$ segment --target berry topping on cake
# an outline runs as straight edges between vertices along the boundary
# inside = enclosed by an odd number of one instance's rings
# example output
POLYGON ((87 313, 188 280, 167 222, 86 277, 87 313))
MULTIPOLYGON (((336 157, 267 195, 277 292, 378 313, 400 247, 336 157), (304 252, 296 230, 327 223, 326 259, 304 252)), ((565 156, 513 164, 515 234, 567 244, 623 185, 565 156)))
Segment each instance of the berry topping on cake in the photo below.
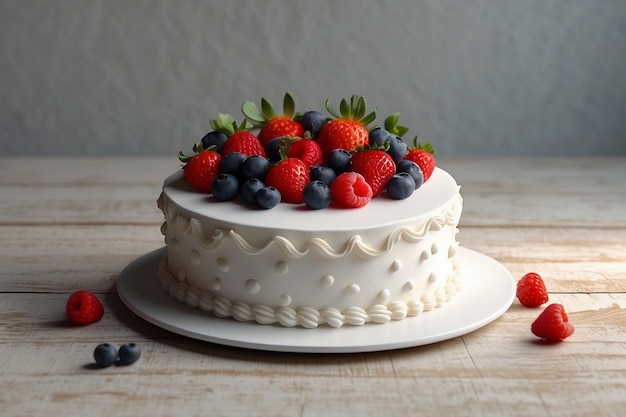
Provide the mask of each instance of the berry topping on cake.
POLYGON ((265 151, 263 146, 259 140, 246 126, 247 120, 244 119, 242 123, 238 125, 236 121, 229 115, 220 113, 218 118, 210 122, 213 129, 223 132, 228 135, 228 139, 224 144, 221 153, 224 156, 234 152, 242 153, 246 156, 259 155, 265 157, 265 151))
POLYGON ((219 174, 219 168, 222 156, 211 148, 204 150, 202 144, 196 144, 193 148, 194 155, 188 156, 179 151, 179 161, 186 163, 184 170, 184 176, 188 183, 200 192, 211 193, 213 182, 219 174))
POLYGON ((543 311, 531 325, 531 330, 534 335, 552 342, 559 342, 565 339, 574 333, 574 327, 570 322, 564 308, 561 304, 551 304, 543 311))
POLYGON ((415 189, 417 189, 423 185, 424 179, 423 173, 419 167, 415 162, 405 159, 397 163, 396 168, 396 173, 408 173, 413 178, 415 185, 415 189))
POLYGON ((80 290, 73 293, 68 299, 66 305, 66 312, 67 316, 73 323, 81 325, 89 324, 100 320, 104 314, 104 309, 102 304, 98 298, 92 293, 86 290, 80 290))
POLYGON ((537 307, 547 302, 549 299, 548 293, 544 282, 542 278, 538 273, 531 272, 524 275, 517 283, 516 295, 521 304, 527 307, 537 307))
POLYGON ((285 93, 283 100, 283 114, 277 114, 272 105, 267 99, 261 98, 261 110, 259 110, 255 103, 248 101, 244 102, 241 109, 246 119, 250 121, 254 127, 261 127, 258 137, 263 146, 267 145, 272 139, 285 136, 298 137, 302 136, 304 132, 302 125, 294 119, 295 107, 295 101, 293 97, 290 93, 285 93))
POLYGON ((326 117, 319 111, 312 110, 304 113, 300 119, 300 123, 305 131, 310 133, 312 139, 316 139, 319 133, 326 122, 326 117))
POLYGON ((238 194, 240 183, 236 175, 231 174, 221 174, 216 177, 213 183, 212 188, 213 195, 217 200, 222 201, 230 201, 236 198, 238 194))
MULTIPOLYGON (((276 189, 281 197, 281 202, 301 204, 304 186, 313 181, 320 181, 330 186, 338 175, 349 172, 357 173, 369 186, 373 199, 381 194, 395 175, 406 173, 413 179, 414 191, 429 179, 435 168, 434 149, 430 143, 418 144, 416 135, 413 147, 408 148, 402 137, 409 129, 398 124, 400 113, 392 113, 384 120, 384 124, 368 131, 368 125, 376 121, 377 111, 368 112, 365 97, 355 95, 340 100, 338 113, 326 99, 325 106, 330 118, 315 110, 310 110, 302 114, 295 114, 295 102, 291 94, 286 93, 283 99, 283 112, 279 115, 267 99, 262 98, 260 108, 251 101, 245 101, 240 108, 245 118, 240 124, 229 114, 219 113, 217 118, 209 121, 212 129, 193 148, 194 154, 186 157, 181 151, 178 158, 185 163, 184 178, 198 191, 213 193, 216 201, 243 200, 247 205, 259 206, 255 193, 261 188, 257 182, 246 184, 251 179, 276 189), (299 166, 304 166, 307 170, 300 172, 299 166), (271 173, 269 183, 265 176, 271 173), (286 159, 292 160, 287 164, 282 163, 286 159)), ((395 199, 406 199, 412 194, 405 190, 409 181, 402 175, 398 175, 388 196, 395 199)), ((310 207, 317 207, 324 204, 304 204, 310 207)), ((339 203, 338 206, 349 207, 353 204, 339 203)), ((274 207, 268 201, 263 208, 274 207)), ((273 200, 276 194, 271 190, 273 200)))
POLYGON ((396 166, 391 156, 385 150, 377 149, 358 150, 352 155, 351 164, 351 170, 362 175, 366 181, 370 186, 372 190, 372 197, 378 196, 385 188, 389 180, 393 177, 396 172, 396 166))
POLYGON ((288 157, 300 159, 310 168, 316 165, 322 164, 322 152, 320 147, 316 141, 306 137, 304 138, 293 138, 291 139, 287 138, 283 140, 283 149, 288 157))
POLYGON ((301 160, 296 158, 285 158, 270 168, 265 178, 265 184, 275 188, 279 191, 282 197, 282 202, 289 203, 299 204, 303 203, 303 192, 304 188, 310 181, 309 169, 305 163, 301 160))
POLYGON ((414 146, 409 148, 405 158, 414 162, 419 166, 423 174, 424 179, 424 183, 429 179, 433 172, 435 167, 435 150, 431 143, 427 142, 423 144, 419 144, 417 136, 414 139, 414 146))
POLYGON ((365 98, 361 96, 353 95, 349 102, 345 99, 341 99, 339 114, 330 106, 330 100, 326 100, 326 109, 334 118, 325 123, 318 136, 317 140, 322 150, 324 158, 328 158, 330 152, 336 149, 344 149, 348 151, 354 151, 357 147, 366 145, 369 143, 367 125, 375 120, 376 116, 376 110, 366 115, 367 108, 365 98))
POLYGON ((313 180, 305 186, 303 193, 303 199, 306 206, 311 209, 316 210, 325 208, 329 206, 332 200, 331 191, 327 183, 319 180, 313 180))
POLYGON ((411 196, 415 190, 415 182, 412 176, 405 172, 401 172, 396 174, 391 178, 387 184, 387 192, 390 197, 394 199, 400 200, 405 199, 411 196))
POLYGON ((367 205, 371 199, 373 194, 371 187, 362 175, 355 172, 346 172, 339 175, 331 185, 332 204, 340 208, 358 208, 367 205))
POLYGON ((276 188, 269 186, 265 186, 259 190, 256 194, 256 202, 259 207, 263 209, 270 209, 274 207, 281 202, 281 194, 276 188))

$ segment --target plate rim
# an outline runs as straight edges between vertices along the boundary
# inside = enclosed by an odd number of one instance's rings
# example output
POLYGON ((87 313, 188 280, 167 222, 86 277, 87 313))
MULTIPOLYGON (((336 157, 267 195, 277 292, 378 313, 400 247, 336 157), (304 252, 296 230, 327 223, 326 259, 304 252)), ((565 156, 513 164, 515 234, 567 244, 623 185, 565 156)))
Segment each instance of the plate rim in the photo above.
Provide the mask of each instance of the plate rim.
POLYGON ((494 321, 508 310, 515 298, 515 282, 510 272, 498 261, 477 251, 460 246, 458 253, 460 263, 464 265, 462 287, 444 307, 425 312, 418 316, 381 324, 367 324, 363 326, 344 326, 338 329, 322 326, 314 329, 288 328, 276 325, 261 325, 254 322, 240 322, 231 318, 223 319, 180 302, 161 288, 158 278, 158 264, 167 247, 163 246, 132 261, 120 273, 117 280, 117 292, 124 305, 139 317, 156 326, 186 337, 227 346, 266 351, 302 353, 353 353, 383 351, 414 347, 436 343, 468 334, 494 321), (472 295, 481 295, 478 306, 472 295), (493 284, 489 291, 484 291, 484 284, 493 284), (457 320, 457 324, 450 324, 450 318, 457 320), (480 309, 467 312, 473 307, 480 309), (144 279, 146 274, 153 279, 144 279))

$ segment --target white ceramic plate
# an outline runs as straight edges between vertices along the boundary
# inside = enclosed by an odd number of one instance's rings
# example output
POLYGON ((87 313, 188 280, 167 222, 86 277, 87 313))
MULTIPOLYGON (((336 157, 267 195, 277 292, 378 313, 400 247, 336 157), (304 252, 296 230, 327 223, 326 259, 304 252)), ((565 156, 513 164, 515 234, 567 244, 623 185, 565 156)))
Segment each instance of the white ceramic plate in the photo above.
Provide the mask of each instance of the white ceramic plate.
POLYGON ((159 261, 166 249, 162 248, 141 257, 129 264, 120 274, 117 285, 119 296, 131 311, 152 324, 181 335, 223 345, 270 351, 320 353, 346 353, 380 351, 412 347, 434 343, 464 335, 488 324, 504 313, 511 305, 515 296, 515 283, 511 274, 503 265, 493 259, 475 251, 461 247, 458 254, 464 266, 463 287, 445 306, 402 321, 394 321, 381 325, 347 326, 337 329, 324 326, 315 329, 291 328, 218 318, 208 313, 180 303, 161 288, 158 276, 159 261))

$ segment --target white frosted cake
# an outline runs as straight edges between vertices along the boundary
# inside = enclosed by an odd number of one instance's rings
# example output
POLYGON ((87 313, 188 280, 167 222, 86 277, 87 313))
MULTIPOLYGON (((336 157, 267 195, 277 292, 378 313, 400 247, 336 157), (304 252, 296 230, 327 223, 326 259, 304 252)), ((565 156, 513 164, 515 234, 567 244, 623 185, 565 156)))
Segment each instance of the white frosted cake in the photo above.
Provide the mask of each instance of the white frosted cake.
POLYGON ((163 288, 179 301, 218 317, 292 327, 314 328, 321 325, 337 327, 408 319, 444 305, 459 288, 457 227, 462 209, 462 200, 456 180, 445 171, 436 167, 430 179, 406 199, 396 200, 383 196, 375 197, 364 207, 352 209, 328 208, 321 210, 310 210, 302 204, 279 204, 271 210, 253 209, 240 202, 218 202, 211 195, 195 191, 184 178, 182 169, 166 179, 158 203, 166 218, 162 228, 167 248, 159 269, 159 277, 163 288))

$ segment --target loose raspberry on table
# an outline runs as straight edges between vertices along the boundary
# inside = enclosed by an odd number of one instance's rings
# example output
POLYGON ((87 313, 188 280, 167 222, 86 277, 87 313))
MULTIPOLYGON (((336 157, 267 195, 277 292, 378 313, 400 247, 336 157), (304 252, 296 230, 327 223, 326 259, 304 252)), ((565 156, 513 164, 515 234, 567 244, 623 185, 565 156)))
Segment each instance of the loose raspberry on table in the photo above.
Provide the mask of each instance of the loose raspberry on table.
POLYGON ((83 325, 98 321, 104 316, 104 309, 102 304, 98 298, 92 293, 86 290, 80 290, 73 293, 68 299, 66 305, 66 313, 71 322, 76 324, 83 325))
POLYGON ((542 278, 538 273, 531 272, 524 275, 517 283, 516 295, 522 305, 529 307, 537 307, 547 302, 549 299, 548 293, 544 282, 542 278))
POLYGON ((561 304, 551 304, 543 311, 531 325, 531 330, 533 334, 548 341, 559 342, 574 334, 574 327, 570 322, 564 308, 561 304))

